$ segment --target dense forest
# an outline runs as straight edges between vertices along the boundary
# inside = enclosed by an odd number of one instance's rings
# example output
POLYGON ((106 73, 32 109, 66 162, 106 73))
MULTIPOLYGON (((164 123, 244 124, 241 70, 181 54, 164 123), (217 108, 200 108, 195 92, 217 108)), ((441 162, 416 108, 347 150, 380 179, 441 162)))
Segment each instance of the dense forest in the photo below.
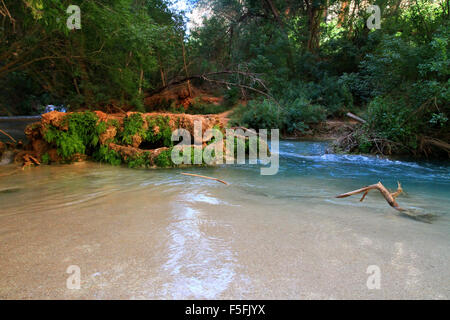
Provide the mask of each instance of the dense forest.
POLYGON ((232 123, 251 128, 279 128, 284 135, 300 135, 328 119, 343 118, 348 111, 366 120, 336 145, 336 151, 391 154, 404 153, 419 156, 448 156, 450 152, 450 128, 448 118, 450 114, 450 60, 449 56, 450 18, 449 1, 409 0, 338 1, 330 0, 209 0, 189 1, 204 19, 187 30, 185 13, 171 9, 171 3, 165 0, 84 0, 1 0, 0 69, 0 115, 40 114, 48 104, 63 105, 69 110, 123 110, 213 113, 233 108, 232 123), (188 96, 194 97, 199 90, 223 98, 221 106, 191 98, 189 106, 180 106, 174 101, 160 101, 156 107, 146 103, 151 97, 177 84, 187 84, 188 96), (71 14, 67 9, 71 5, 78 5, 81 13, 81 26, 71 30, 66 23, 71 14), (380 8, 380 24, 370 29, 368 20, 374 20, 374 11, 367 10, 373 4, 380 8))

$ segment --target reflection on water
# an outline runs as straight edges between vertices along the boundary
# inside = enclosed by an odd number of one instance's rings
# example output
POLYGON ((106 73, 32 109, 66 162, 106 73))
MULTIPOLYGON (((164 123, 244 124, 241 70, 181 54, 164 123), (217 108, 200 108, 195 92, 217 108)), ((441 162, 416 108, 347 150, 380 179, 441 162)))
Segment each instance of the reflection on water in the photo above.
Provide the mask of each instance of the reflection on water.
POLYGON ((229 250, 230 245, 226 239, 217 238, 204 233, 201 229, 204 222, 199 216, 201 212, 186 206, 174 204, 174 222, 167 229, 169 237, 169 254, 167 262, 162 267, 163 271, 168 273, 172 279, 164 285, 163 294, 176 299, 180 299, 191 296, 197 299, 201 298, 212 299, 216 297, 222 292, 226 290, 229 284, 233 280, 234 274, 233 253, 229 250), (211 269, 212 265, 217 267, 211 269))
MULTIPOLYGON (((32 298, 58 297, 203 299, 222 298, 345 298, 353 297, 375 298, 448 298, 450 290, 448 264, 450 257, 450 222, 448 212, 450 205, 450 167, 448 163, 415 162, 385 159, 369 156, 325 154, 326 143, 285 141, 280 143, 280 170, 276 176, 261 176, 258 165, 244 165, 163 170, 136 170, 92 163, 84 163, 67 166, 42 166, 0 178, 0 281, 0 297, 13 298, 21 297, 32 298), (334 199, 335 195, 381 181, 388 187, 395 188, 397 180, 401 181, 407 194, 399 197, 398 202, 404 207, 413 208, 437 215, 438 219, 431 225, 403 218, 375 192, 370 193, 362 204, 357 198, 334 199), (65 290, 65 270, 69 264, 79 265, 85 276, 80 293, 65 290), (384 291, 372 292, 365 287, 367 265, 378 264, 383 272, 384 291), (180 175, 184 171, 216 177, 229 182, 229 186, 208 180, 180 175)), ((0 175, 12 170, 13 166, 0 166, 0 175)))

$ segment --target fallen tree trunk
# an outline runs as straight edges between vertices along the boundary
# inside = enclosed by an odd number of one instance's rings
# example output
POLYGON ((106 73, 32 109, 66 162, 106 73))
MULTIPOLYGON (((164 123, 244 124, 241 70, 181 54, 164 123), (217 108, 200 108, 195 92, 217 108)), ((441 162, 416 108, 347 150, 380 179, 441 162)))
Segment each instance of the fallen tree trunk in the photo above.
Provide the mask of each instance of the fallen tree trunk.
POLYGON ((367 123, 367 121, 357 116, 352 113, 348 112, 346 115, 351 118, 361 123, 367 123))
POLYGON ((387 190, 382 184, 381 182, 377 182, 379 183, 375 184, 358 189, 353 191, 336 196, 336 198, 343 198, 348 197, 355 194, 364 193, 360 201, 363 201, 365 197, 371 189, 372 190, 379 190, 383 196, 390 206, 399 211, 406 211, 405 209, 401 208, 398 204, 395 199, 403 192, 400 182, 398 182, 398 188, 396 192, 392 193, 387 190))
POLYGON ((171 87, 182 84, 186 82, 190 82, 191 80, 198 79, 217 84, 228 86, 233 86, 238 87, 242 89, 247 89, 255 92, 265 96, 273 101, 280 107, 281 107, 278 102, 273 96, 268 93, 269 91, 263 80, 259 76, 258 74, 248 72, 240 71, 224 70, 226 71, 221 71, 188 76, 182 79, 175 81, 170 82, 162 87, 148 94, 147 97, 148 98, 160 93, 171 87), (253 86, 246 85, 239 83, 232 82, 216 79, 212 79, 211 77, 219 75, 239 75, 245 77, 247 77, 250 83, 257 84, 263 88, 262 90, 254 88, 253 86))

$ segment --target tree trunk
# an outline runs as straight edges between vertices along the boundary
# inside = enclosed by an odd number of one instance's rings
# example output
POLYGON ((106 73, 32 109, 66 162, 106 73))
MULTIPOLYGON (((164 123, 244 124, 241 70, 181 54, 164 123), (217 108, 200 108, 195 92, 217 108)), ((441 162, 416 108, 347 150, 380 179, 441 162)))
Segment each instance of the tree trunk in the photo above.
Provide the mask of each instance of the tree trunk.
POLYGON ((307 45, 308 50, 314 54, 319 48, 320 40, 320 23, 321 23, 325 7, 321 4, 319 5, 310 4, 308 7, 308 23, 309 35, 307 45))
POLYGON ((163 67, 161 59, 159 53, 157 53, 158 62, 160 71, 160 75, 161 77, 163 87, 167 86, 166 85, 165 76, 163 67))
MULTIPOLYGON (((181 38, 182 50, 183 56, 183 60, 185 72, 186 78, 189 78, 189 76, 187 68, 186 60, 185 49, 184 42, 183 38, 181 38)), ((187 80, 187 85, 188 89, 189 97, 192 97, 192 93, 191 89, 190 80, 187 80)))
POLYGON ((345 24, 346 16, 348 14, 349 8, 349 1, 343 1, 341 5, 341 8, 338 17, 338 27, 342 27, 343 24, 345 24))

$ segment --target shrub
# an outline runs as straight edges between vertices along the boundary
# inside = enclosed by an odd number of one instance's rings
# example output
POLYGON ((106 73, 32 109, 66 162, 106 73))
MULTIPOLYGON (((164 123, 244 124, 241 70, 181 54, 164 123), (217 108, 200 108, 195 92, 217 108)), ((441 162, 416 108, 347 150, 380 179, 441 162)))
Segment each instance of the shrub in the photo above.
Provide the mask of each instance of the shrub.
POLYGON ((326 116, 326 112, 323 106, 316 104, 312 104, 304 98, 297 98, 291 101, 281 101, 281 106, 272 101, 266 99, 262 101, 256 100, 249 102, 247 106, 239 106, 232 114, 230 123, 233 125, 239 125, 250 128, 257 129, 268 129, 277 128, 284 132, 291 133, 297 130, 302 132, 308 129, 310 124, 318 123, 325 120, 326 116))
POLYGON ((367 127, 372 131, 376 132, 382 137, 392 141, 401 143, 414 149, 417 147, 417 142, 414 133, 414 127, 410 121, 411 110, 404 107, 405 103, 403 100, 392 100, 392 98, 386 97, 388 98, 377 97, 369 104, 367 117, 368 119, 367 127))
POLYGON ((248 128, 259 129, 263 129, 280 128, 281 123, 280 119, 282 115, 281 114, 281 108, 277 104, 272 101, 266 99, 264 100, 255 100, 251 101, 245 106, 239 106, 237 110, 233 113, 232 117, 231 124, 240 125, 248 128))

